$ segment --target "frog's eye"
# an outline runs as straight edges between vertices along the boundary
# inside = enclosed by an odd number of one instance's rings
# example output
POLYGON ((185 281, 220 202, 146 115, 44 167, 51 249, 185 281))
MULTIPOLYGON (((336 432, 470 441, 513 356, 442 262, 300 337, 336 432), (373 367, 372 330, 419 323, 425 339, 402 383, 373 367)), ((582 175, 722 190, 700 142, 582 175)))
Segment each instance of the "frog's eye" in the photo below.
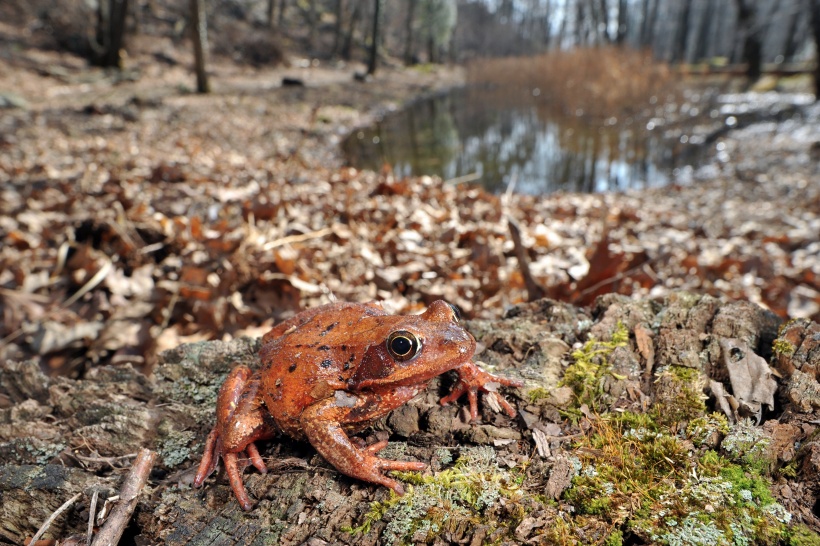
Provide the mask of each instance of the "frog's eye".
POLYGON ((391 333, 386 342, 387 349, 394 358, 399 361, 406 361, 411 359, 417 355, 421 349, 421 342, 416 335, 407 331, 402 330, 391 333))
POLYGON ((461 317, 461 313, 458 307, 452 304, 448 303, 446 304, 451 308, 453 315, 453 319, 456 324, 460 323, 461 317))

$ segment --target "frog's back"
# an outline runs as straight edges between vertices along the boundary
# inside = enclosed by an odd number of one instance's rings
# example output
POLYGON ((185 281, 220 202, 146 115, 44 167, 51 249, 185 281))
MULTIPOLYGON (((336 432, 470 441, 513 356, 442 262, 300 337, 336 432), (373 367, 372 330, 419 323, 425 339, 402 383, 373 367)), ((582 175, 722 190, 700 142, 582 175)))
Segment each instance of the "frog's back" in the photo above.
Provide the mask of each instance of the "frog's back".
POLYGON ((275 327, 263 339, 263 346, 260 352, 261 367, 259 372, 262 382, 263 395, 269 412, 282 430, 292 436, 300 438, 298 419, 305 407, 333 394, 340 385, 346 381, 370 344, 370 331, 382 321, 378 318, 393 319, 379 305, 338 302, 311 309, 299 314, 275 327))

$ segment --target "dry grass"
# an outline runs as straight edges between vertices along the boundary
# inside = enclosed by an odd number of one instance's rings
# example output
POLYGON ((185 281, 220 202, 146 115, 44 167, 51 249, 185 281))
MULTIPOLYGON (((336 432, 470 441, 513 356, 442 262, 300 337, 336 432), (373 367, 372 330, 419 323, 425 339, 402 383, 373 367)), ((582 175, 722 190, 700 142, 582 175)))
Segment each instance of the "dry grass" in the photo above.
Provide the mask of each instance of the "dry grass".
POLYGON ((599 117, 621 117, 631 115, 649 105, 651 97, 657 97, 660 102, 671 89, 675 73, 666 65, 654 62, 648 53, 634 50, 610 47, 551 52, 531 57, 515 57, 477 60, 468 66, 467 77, 469 83, 492 85, 500 91, 523 88, 538 95, 542 103, 554 111, 558 109, 571 114, 599 117))

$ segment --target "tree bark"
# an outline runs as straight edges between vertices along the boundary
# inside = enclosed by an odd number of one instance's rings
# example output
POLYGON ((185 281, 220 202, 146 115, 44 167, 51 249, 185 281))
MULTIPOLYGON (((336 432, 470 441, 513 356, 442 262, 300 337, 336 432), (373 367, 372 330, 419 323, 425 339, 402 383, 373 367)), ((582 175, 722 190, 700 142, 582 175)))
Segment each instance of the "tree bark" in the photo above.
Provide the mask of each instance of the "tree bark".
POLYGON ((372 41, 370 51, 368 63, 367 74, 371 75, 375 74, 377 68, 379 40, 380 38, 379 34, 380 22, 379 24, 380 14, 381 0, 374 0, 374 4, 371 37, 372 41))
POLYGON ((673 61, 682 62, 686 60, 686 50, 689 33, 689 21, 690 17, 692 0, 679 0, 682 2, 682 6, 677 27, 678 31, 677 36, 677 40, 673 51, 672 58, 673 61))
MULTIPOLYGON (((288 546, 329 543, 371 546, 384 543, 385 521, 376 521, 370 529, 354 535, 344 528, 360 525, 374 500, 385 501, 391 497, 385 488, 343 477, 303 442, 283 438, 258 445, 270 472, 245 471, 242 478, 257 506, 247 514, 240 510, 224 476, 214 475, 198 491, 189 487, 207 434, 214 422, 216 392, 226 375, 236 364, 258 368, 259 340, 241 338, 228 342, 214 341, 183 345, 162 354, 151 377, 144 376, 130 366, 92 368, 81 381, 44 375, 37 362, 9 362, 0 367, 0 497, 0 543, 22 544, 64 500, 83 493, 72 509, 55 519, 44 539, 61 539, 78 535, 84 544, 91 496, 97 490, 101 503, 121 492, 124 475, 141 449, 151 449, 159 455, 127 531, 135 543, 176 545, 273 543, 288 546)), ((589 310, 545 298, 508 309, 504 319, 465 321, 482 346, 476 359, 510 377, 528 379, 525 389, 504 389, 504 395, 524 416, 513 420, 492 411, 482 397, 482 422, 465 423, 460 408, 437 403, 451 380, 436 378, 425 392, 377 423, 375 437, 387 434, 404 455, 435 465, 434 473, 443 469, 438 452, 461 452, 480 443, 493 453, 494 461, 525 462, 517 505, 555 511, 543 503, 544 486, 554 463, 534 449, 533 431, 548 426, 569 435, 571 427, 560 413, 565 408, 554 394, 536 404, 533 392, 555 392, 574 346, 591 337, 606 340, 621 323, 631 332, 629 343, 611 357, 612 376, 599 386, 612 400, 610 408, 631 409, 654 403, 661 392, 658 378, 672 366, 686 366, 706 378, 726 378, 720 346, 729 337, 772 362, 787 383, 794 370, 803 370, 802 380, 819 368, 816 325, 806 320, 790 322, 775 347, 787 342, 797 350, 771 354, 781 319, 749 302, 724 303, 708 296, 672 292, 663 300, 636 300, 612 294, 600 296, 589 310)), ((501 528, 517 518, 498 510, 486 512, 482 523, 453 511, 452 544, 481 544, 488 525, 501 528)), ((811 513, 815 498, 800 484, 812 482, 817 463, 807 457, 792 477, 781 476, 781 486, 790 485, 791 513, 811 513)), ((820 408, 799 409, 803 398, 784 388, 779 421, 816 422, 820 408)), ((505 530, 505 544, 544 544, 538 525, 505 530)), ((806 443, 810 455, 809 435, 817 427, 795 428, 797 435, 787 445, 806 443)), ((574 456, 572 443, 555 442, 553 455, 574 456)))
POLYGON ((415 64, 414 43, 414 33, 415 11, 418 0, 407 0, 407 18, 405 22, 405 35, 406 39, 404 53, 404 64, 409 66, 415 64))
POLYGON ((279 6, 277 16, 277 27, 282 30, 284 23, 284 17, 286 9, 286 4, 287 4, 286 0, 279 0, 279 6))
POLYGON ((275 16, 275 0, 268 0, 267 5, 267 25, 270 29, 274 28, 275 19, 274 14, 275 16))
POLYGON ((191 22, 192 37, 195 57, 195 68, 198 93, 210 93, 210 86, 206 67, 207 37, 207 23, 204 4, 204 0, 190 0, 191 22))
POLYGON ((362 5, 361 5, 364 0, 353 0, 353 8, 351 13, 347 31, 344 38, 341 50, 341 57, 346 60, 350 60, 352 55, 352 49, 355 31, 360 17, 361 17, 362 5))
POLYGON ((735 4, 738 12, 738 19, 737 26, 742 42, 742 61, 748 64, 746 72, 748 83, 751 84, 758 80, 762 73, 762 47, 760 34, 756 20, 756 11, 752 0, 735 0, 735 4))
POLYGON ((815 44, 815 58, 814 77, 815 101, 820 101, 820 0, 806 0, 809 7, 812 32, 815 44))
POLYGON ((343 31, 344 13, 345 11, 344 0, 336 0, 334 35, 333 55, 339 55, 343 41, 343 31))
POLYGON ((628 4, 627 0, 619 0, 618 7, 618 25, 615 42, 620 46, 624 45, 628 32, 628 4))
POLYGON ((103 67, 122 68, 122 51, 124 47, 125 39, 126 22, 128 11, 128 0, 100 0, 98 5, 97 38, 93 48, 98 52, 94 63, 103 67))

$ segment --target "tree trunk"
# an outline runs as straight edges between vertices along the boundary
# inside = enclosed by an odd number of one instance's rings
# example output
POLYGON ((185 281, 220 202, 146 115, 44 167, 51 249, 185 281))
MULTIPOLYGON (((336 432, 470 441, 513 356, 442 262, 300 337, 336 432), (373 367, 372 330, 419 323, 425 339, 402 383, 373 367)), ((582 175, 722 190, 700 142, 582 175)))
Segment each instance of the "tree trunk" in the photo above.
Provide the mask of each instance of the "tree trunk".
POLYGON ((619 0, 618 7, 618 26, 616 36, 616 41, 617 45, 622 46, 626 40, 628 28, 628 4, 627 0, 619 0))
POLYGON ((207 23, 204 4, 204 0, 190 0, 191 22, 191 27, 195 58, 195 68, 198 93, 209 93, 210 89, 206 67, 207 37, 207 23))
POLYGON ((124 46, 125 26, 128 10, 128 0, 100 0, 98 5, 97 42, 94 47, 97 53, 95 64, 104 67, 122 68, 122 59, 121 52, 124 46))
POLYGON ((352 47, 356 26, 361 15, 361 4, 363 0, 353 0, 353 9, 350 18, 347 32, 344 39, 341 51, 341 57, 346 60, 350 60, 352 53, 352 47))
POLYGON ((812 33, 815 43, 815 62, 814 75, 815 101, 820 101, 820 0, 806 0, 809 8, 812 29, 812 33))
POLYGON ((686 58, 686 49, 689 32, 689 23, 692 0, 682 0, 682 9, 678 26, 677 42, 671 57, 673 61, 683 62, 686 58))
POLYGON ((606 0, 599 0, 597 8, 596 25, 596 34, 598 43, 612 43, 613 41, 609 31, 609 8, 606 0))
POLYGON ((308 41, 308 51, 313 53, 315 48, 318 28, 318 19, 317 0, 309 0, 308 5, 308 24, 309 28, 308 41))
POLYGON ((267 24, 268 28, 273 28, 275 19, 274 15, 275 11, 275 0, 268 0, 267 7, 267 24))
POLYGON ((286 8, 286 0, 279 0, 279 5, 277 17, 277 27, 282 30, 284 23, 284 16, 286 8))
POLYGON ((753 4, 753 0, 734 0, 738 11, 738 17, 737 28, 743 41, 742 50, 742 61, 747 62, 747 68, 746 72, 749 85, 760 78, 762 71, 762 46, 759 31, 755 15, 755 8, 753 4))
POLYGON ((411 65, 415 64, 414 45, 414 33, 415 11, 418 0, 408 0, 407 18, 405 23, 406 43, 405 41, 404 59, 405 65, 411 65))
POLYGON ((344 4, 344 0, 336 0, 334 36, 333 56, 339 55, 343 41, 343 27, 345 7, 344 4))
POLYGON ((372 75, 376 73, 378 54, 379 32, 379 24, 381 0, 374 0, 374 8, 372 26, 372 41, 368 64, 367 74, 372 75))
POLYGON ((697 26, 693 33, 696 37, 694 45, 691 49, 692 53, 688 55, 687 62, 697 62, 701 61, 708 56, 709 38, 709 30, 710 24, 716 15, 715 10, 715 6, 711 3, 707 3, 703 10, 702 16, 699 19, 697 26))

